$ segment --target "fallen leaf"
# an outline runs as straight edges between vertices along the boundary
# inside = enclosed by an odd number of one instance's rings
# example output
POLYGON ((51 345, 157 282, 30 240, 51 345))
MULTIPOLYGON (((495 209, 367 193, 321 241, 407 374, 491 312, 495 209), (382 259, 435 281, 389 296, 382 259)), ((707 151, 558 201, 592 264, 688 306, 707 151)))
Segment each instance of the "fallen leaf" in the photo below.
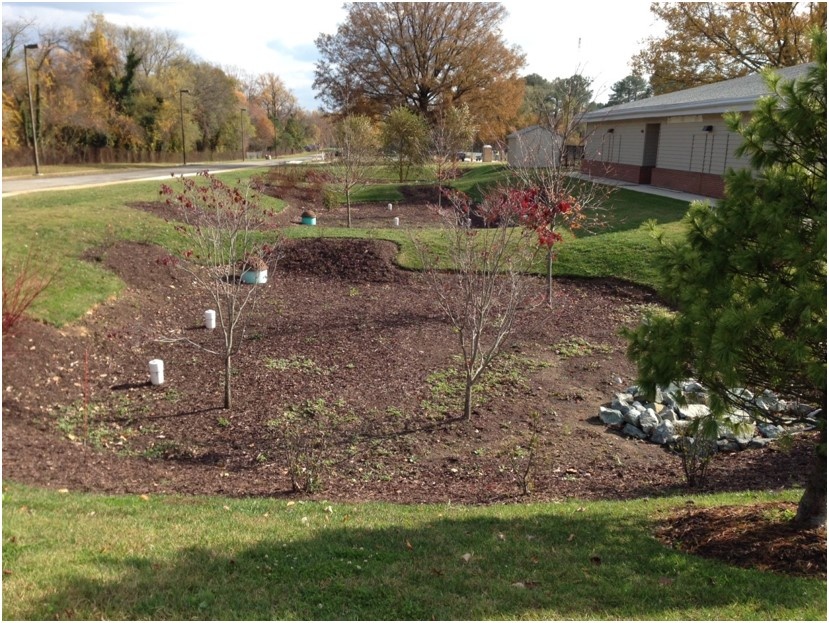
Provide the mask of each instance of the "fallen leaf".
POLYGON ((333 509, 332 506, 329 506, 325 508, 325 512, 331 514, 329 513, 333 513, 333 509))
POLYGON ((470 553, 465 553, 461 558, 463 559, 465 563, 469 563, 472 557, 472 554, 470 553))
POLYGON ((600 556, 591 556, 590 559, 591 562, 596 565, 601 565, 602 561, 600 556))
POLYGON ((63 494, 68 494, 69 492, 69 490, 65 488, 57 490, 59 491, 57 492, 63 494))
POLYGON ((505 541, 505 535, 502 533, 498 533, 497 538, 502 541, 505 541))
POLYGON ((584 512, 585 510, 585 508, 583 507, 578 507, 576 511, 577 512, 584 512))
POLYGON ((308 524, 309 520, 307 516, 303 517, 302 516, 301 522, 304 524, 308 524))
POLYGON ((229 511, 231 510, 229 506, 225 505, 223 507, 224 510, 229 511))
POLYGON ((576 535, 573 533, 571 533, 568 537, 567 541, 569 542, 573 541, 576 535))
POLYGON ((285 505, 288 507, 294 506, 295 504, 295 502, 294 501, 290 501, 285 505))
POLYGON ((511 585, 511 586, 516 588, 525 589, 526 587, 526 585, 522 582, 516 582, 511 585))
POLYGON ((150 497, 146 494, 143 494, 139 496, 141 500, 148 501, 149 501, 150 497))
POLYGON ((673 584, 674 580, 670 578, 664 577, 660 577, 658 581, 659 584, 663 586, 669 586, 673 584))
POLYGON ((407 549, 412 550, 413 550, 413 547, 409 540, 406 540, 405 544, 407 549))

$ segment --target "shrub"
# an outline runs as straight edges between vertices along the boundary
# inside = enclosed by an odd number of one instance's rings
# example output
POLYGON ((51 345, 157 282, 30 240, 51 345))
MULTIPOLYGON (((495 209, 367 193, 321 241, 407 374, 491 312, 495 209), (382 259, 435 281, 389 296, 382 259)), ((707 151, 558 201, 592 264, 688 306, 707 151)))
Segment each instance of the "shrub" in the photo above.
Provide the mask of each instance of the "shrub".
POLYGON ((5 335, 17 324, 34 302, 49 286, 57 273, 57 268, 42 268, 37 260, 37 254, 30 248, 22 259, 8 261, 3 258, 2 283, 2 334, 5 335))

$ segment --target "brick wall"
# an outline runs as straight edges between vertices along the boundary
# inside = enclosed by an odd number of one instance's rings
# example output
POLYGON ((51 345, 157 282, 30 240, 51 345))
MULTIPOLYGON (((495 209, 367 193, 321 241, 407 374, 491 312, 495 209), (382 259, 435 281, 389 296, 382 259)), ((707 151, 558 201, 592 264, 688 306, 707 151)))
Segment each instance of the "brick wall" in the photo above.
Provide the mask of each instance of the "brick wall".
POLYGON ((638 184, 645 183, 647 168, 634 165, 583 160, 581 170, 584 173, 596 177, 604 177, 638 184))
POLYGON ((669 188, 675 190, 716 198, 722 198, 724 194, 724 181, 722 176, 714 174, 655 168, 652 173, 651 184, 656 187, 669 188))
POLYGON ((639 184, 649 184, 655 187, 665 188, 715 198, 722 198, 724 194, 724 181, 721 176, 714 174, 644 167, 640 166, 584 160, 581 169, 582 173, 597 177, 604 177, 639 184))

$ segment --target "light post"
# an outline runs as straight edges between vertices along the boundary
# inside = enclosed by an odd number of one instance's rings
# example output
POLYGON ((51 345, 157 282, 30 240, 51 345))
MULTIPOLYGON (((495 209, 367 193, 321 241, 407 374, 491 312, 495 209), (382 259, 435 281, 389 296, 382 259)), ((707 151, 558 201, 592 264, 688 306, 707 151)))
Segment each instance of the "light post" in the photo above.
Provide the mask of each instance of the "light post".
POLYGON ((246 158, 245 153, 245 138, 244 117, 244 113, 248 110, 245 108, 240 108, 240 117, 241 139, 241 143, 242 161, 245 161, 246 158))
POLYGON ((40 175, 37 136, 37 131, 35 121, 35 115, 32 95, 30 81, 27 51, 37 49, 39 48, 39 44, 35 43, 24 45, 24 61, 26 73, 27 87, 29 103, 32 132, 34 152, 35 170, 35 175, 40 175))
POLYGON ((188 89, 180 89, 180 120, 181 124, 182 146, 183 162, 183 166, 186 166, 186 144, 185 131, 183 111, 183 94, 187 93, 188 94, 190 93, 188 89))

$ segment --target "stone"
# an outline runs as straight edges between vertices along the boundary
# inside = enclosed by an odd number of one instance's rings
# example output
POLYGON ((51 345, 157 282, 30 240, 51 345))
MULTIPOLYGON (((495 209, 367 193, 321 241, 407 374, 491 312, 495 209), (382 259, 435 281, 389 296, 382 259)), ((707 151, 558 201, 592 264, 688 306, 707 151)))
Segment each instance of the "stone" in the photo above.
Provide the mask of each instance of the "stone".
POLYGON ((675 428, 673 422, 669 420, 663 420, 653 431, 650 438, 651 442, 663 445, 669 443, 675 435, 675 428))
POLYGON ((750 449, 759 449, 765 447, 770 444, 772 440, 768 438, 759 437, 755 437, 746 445, 750 449))
POLYGON ((640 423, 640 416, 639 412, 632 408, 622 413, 622 417, 625 422, 630 425, 639 427, 640 423))
POLYGON ((609 426, 617 426, 623 424, 623 418, 622 413, 617 410, 605 407, 600 407, 599 412, 599 419, 605 424, 609 426))
POLYGON ((639 428, 628 423, 624 427, 622 430, 622 434, 638 439, 643 440, 647 439, 648 435, 639 428))
POLYGON ((711 414, 711 410, 707 405, 701 404, 687 404, 679 407, 679 416, 684 419, 697 419, 702 417, 706 417, 711 414))
POLYGON ((729 452, 737 452, 740 448, 739 444, 735 440, 722 439, 718 439, 717 442, 717 447, 718 451, 729 452))
POLYGON ((784 432, 784 428, 781 426, 772 424, 764 423, 758 423, 757 426, 761 434, 764 438, 771 439, 775 439, 780 437, 784 432))
POLYGON ((651 434, 655 428, 659 425, 660 421, 658 417, 653 409, 646 409, 639 417, 639 425, 646 434, 651 434))

